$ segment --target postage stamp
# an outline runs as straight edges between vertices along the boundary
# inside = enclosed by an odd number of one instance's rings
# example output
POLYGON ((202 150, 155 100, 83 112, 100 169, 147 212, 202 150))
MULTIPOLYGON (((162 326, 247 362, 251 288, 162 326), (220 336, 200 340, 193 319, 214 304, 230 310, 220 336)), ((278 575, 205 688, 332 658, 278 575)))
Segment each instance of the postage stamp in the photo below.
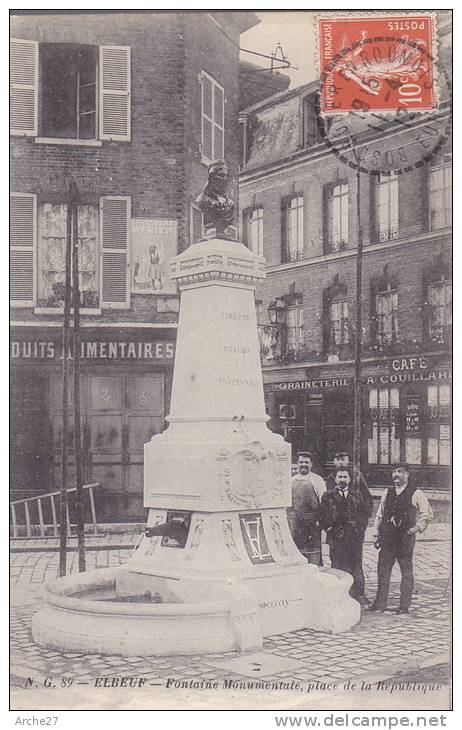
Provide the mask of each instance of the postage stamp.
POLYGON ((392 14, 359 16, 327 16, 318 18, 319 56, 320 71, 323 82, 321 86, 321 113, 327 115, 353 111, 380 112, 401 110, 416 111, 429 111, 436 108, 438 103, 437 88, 435 80, 435 18, 431 15, 392 14))

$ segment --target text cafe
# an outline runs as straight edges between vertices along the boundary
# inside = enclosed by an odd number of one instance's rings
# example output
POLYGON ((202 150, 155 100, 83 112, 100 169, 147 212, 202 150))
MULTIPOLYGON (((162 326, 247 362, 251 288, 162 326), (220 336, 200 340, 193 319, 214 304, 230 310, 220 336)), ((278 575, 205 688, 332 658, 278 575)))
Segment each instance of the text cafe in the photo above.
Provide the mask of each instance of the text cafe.
MULTIPOLYGON (((132 328, 126 329, 96 328, 82 329, 80 348, 81 368, 80 389, 84 483, 98 483, 102 486, 94 491, 98 518, 102 522, 122 517, 124 521, 144 519, 143 496, 143 448, 152 436, 164 430, 169 404, 175 349, 176 330, 172 329, 132 328)), ((63 353, 61 328, 13 328, 10 342, 11 390, 11 500, 20 499, 59 489, 61 478, 62 404, 62 377, 63 353)), ((73 425, 73 347, 69 351, 70 366, 69 383, 69 483, 74 484, 73 425)))
MULTIPOLYGON (((422 487, 440 490, 449 489, 451 449, 451 388, 452 372, 448 359, 436 356, 407 356, 376 363, 364 363, 362 378, 362 468, 372 485, 383 485, 389 482, 390 465, 398 461, 406 461, 418 477, 422 487)), ((324 366, 285 371, 284 375, 292 375, 293 380, 269 382, 268 373, 264 373, 267 408, 271 418, 271 427, 285 436, 292 444, 294 462, 298 451, 305 449, 316 453, 318 470, 330 471, 335 451, 345 450, 352 456, 354 403, 353 378, 348 365, 339 363, 336 367, 324 366)), ((273 376, 282 374, 273 372, 273 376)))

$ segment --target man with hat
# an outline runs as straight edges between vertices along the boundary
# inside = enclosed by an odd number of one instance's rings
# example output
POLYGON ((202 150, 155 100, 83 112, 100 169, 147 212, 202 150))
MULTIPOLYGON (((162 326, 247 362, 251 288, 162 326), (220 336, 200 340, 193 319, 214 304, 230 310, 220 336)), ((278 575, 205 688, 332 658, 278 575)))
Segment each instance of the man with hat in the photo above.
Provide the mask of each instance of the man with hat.
POLYGON ((363 526, 367 519, 369 507, 365 501, 360 490, 352 488, 350 474, 347 467, 339 466, 335 474, 335 487, 326 491, 322 498, 319 514, 320 527, 326 531, 332 567, 350 573, 354 580, 349 594, 363 605, 369 604, 364 592, 365 584, 362 563, 362 549, 364 537, 364 530, 363 526))
POLYGON ((414 581, 413 570, 413 553, 417 533, 423 532, 434 517, 426 495, 420 490, 409 483, 409 467, 405 464, 398 464, 393 469, 392 474, 393 486, 388 488, 383 494, 375 517, 374 528, 375 547, 379 549, 378 566, 378 588, 375 600, 369 609, 373 611, 386 611, 387 605, 390 579, 394 562, 398 561, 401 572, 400 603, 395 612, 399 614, 408 614, 411 601, 414 581))
POLYGON ((291 478, 292 492, 292 506, 288 510, 288 519, 293 539, 297 547, 310 563, 322 565, 321 544, 321 531, 318 521, 318 513, 321 499, 326 490, 324 479, 312 471, 313 454, 309 452, 299 452, 297 460, 298 472, 291 478))

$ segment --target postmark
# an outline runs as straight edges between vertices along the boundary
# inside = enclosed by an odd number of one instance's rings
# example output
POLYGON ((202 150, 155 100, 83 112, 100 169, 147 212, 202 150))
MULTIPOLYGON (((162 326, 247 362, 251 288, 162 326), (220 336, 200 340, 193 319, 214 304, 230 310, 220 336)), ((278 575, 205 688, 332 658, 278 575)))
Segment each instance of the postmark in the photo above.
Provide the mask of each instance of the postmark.
MULTIPOLYGON (((432 56, 424 44, 409 39, 409 33, 394 36, 389 35, 365 37, 353 41, 351 46, 342 46, 325 65, 320 77, 320 90, 317 108, 317 123, 321 137, 341 162, 358 171, 371 175, 402 174, 423 166, 439 155, 443 154, 451 132, 451 83, 443 64, 437 69, 437 54, 436 41, 431 45, 436 55, 432 56), (359 65, 354 68, 351 64, 352 54, 356 53, 364 68, 368 59, 379 58, 381 53, 392 59, 398 48, 400 61, 412 59, 420 86, 428 88, 429 109, 399 103, 400 89, 406 78, 382 80, 380 88, 381 98, 394 103, 395 107, 377 110, 377 88, 373 82, 375 78, 370 75, 357 78, 359 65), (331 96, 334 100, 332 113, 323 111, 323 104, 331 96), (384 145, 384 137, 389 136, 399 139, 398 144, 384 145), (339 68, 339 76, 334 75, 339 68)), ((389 15, 387 21, 398 24, 396 17, 389 15)), ((368 19, 361 18, 361 23, 368 19)), ((410 22, 409 16, 404 17, 410 22)))
POLYGON ((438 106, 437 85, 435 81, 433 15, 421 15, 391 15, 363 17, 322 17, 318 19, 320 66, 321 72, 325 79, 321 95, 321 112, 326 115, 362 110, 381 112, 392 110, 430 111, 438 106))

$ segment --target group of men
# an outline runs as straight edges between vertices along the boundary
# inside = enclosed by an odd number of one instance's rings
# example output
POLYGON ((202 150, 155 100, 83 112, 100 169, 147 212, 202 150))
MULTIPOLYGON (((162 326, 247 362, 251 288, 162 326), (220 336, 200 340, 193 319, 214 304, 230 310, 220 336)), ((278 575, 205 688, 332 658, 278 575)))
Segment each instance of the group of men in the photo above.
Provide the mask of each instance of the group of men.
POLYGON ((410 606, 414 581, 413 572, 413 554, 417 532, 424 532, 433 515, 431 508, 424 493, 409 483, 409 467, 405 464, 397 464, 392 471, 393 486, 384 491, 375 516, 373 533, 375 547, 379 550, 378 563, 378 589, 374 602, 370 605, 365 593, 365 582, 363 568, 363 545, 368 522, 373 513, 373 500, 364 476, 359 472, 354 477, 348 454, 342 450, 334 455, 334 471, 325 479, 312 471, 313 455, 307 451, 298 453, 297 471, 292 477, 292 505, 288 512, 289 524, 295 544, 309 562, 322 566, 321 534, 325 531, 332 567, 350 573, 354 579, 349 594, 369 610, 382 612, 387 610, 390 579, 393 566, 397 560, 401 571, 400 603, 395 613, 408 614, 410 606))

